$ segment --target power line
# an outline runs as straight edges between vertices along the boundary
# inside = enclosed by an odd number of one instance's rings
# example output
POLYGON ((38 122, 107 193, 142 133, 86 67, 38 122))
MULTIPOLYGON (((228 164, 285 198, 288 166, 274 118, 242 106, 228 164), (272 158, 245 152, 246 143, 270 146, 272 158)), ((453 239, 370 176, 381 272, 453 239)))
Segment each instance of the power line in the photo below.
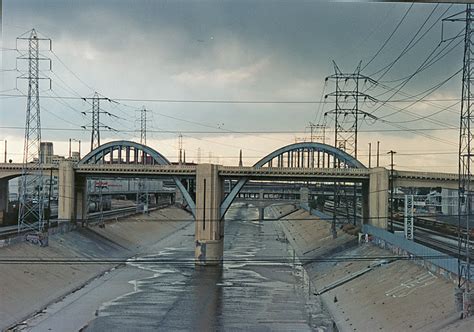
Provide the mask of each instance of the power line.
POLYGON ((399 55, 390 63, 381 69, 374 73, 369 76, 373 76, 376 75, 382 71, 384 71, 380 77, 378 77, 377 81, 380 81, 403 56, 407 53, 423 39, 442 18, 449 11, 452 6, 452 4, 440 15, 438 19, 436 19, 434 23, 415 41, 414 41, 418 35, 424 27, 428 22, 440 4, 438 2, 417 31, 399 55))
POLYGON ((361 68, 362 71, 372 63, 375 59, 385 47, 399 28, 411 10, 414 4, 415 3, 412 3, 400 20, 392 32, 385 41, 379 49, 374 55, 367 63, 364 67, 361 68))
MULTIPOLYGON (((261 130, 255 131, 251 130, 247 131, 234 131, 230 132, 214 131, 184 130, 168 130, 161 128, 157 128, 154 130, 147 129, 147 133, 164 133, 175 134, 179 133, 198 134, 217 134, 221 135, 228 134, 258 134, 294 134, 303 133, 305 132, 299 129, 291 130, 261 130)), ((401 132, 409 130, 405 127, 398 129, 360 129, 359 132, 373 133, 382 132, 401 132)), ((409 128, 410 130, 419 131, 444 131, 459 130, 459 127, 445 127, 443 128, 409 128)), ((61 127, 43 127, 42 130, 51 131, 82 131, 85 129, 74 129, 61 127)), ((115 131, 120 133, 138 133, 141 131, 137 129, 132 130, 120 129, 115 129, 115 131)), ((24 127, 18 126, 0 126, 0 129, 24 130, 24 127)), ((68 120, 59 117, 50 111, 55 116, 66 123, 68 120)), ((334 133, 334 130, 326 129, 326 133, 334 133)), ((78 125, 71 122, 67 122, 73 124, 77 126, 78 125)))
MULTIPOLYGON (((294 104, 326 104, 329 102, 317 100, 224 100, 198 99, 157 99, 135 98, 108 98, 112 101, 121 102, 134 102, 179 103, 200 103, 223 104, 294 104)), ((413 100, 406 99, 394 100, 384 100, 378 99, 379 102, 390 103, 405 103, 415 101, 413 100)), ((51 96, 45 96, 41 98, 54 98, 76 100, 83 100, 83 97, 67 96, 59 96, 55 97, 51 96)), ((429 99, 424 101, 435 102, 447 102, 457 100, 452 98, 437 98, 435 99, 429 99)), ((27 96, 24 94, 4 94, 0 93, 0 97, 14 97, 23 98, 27 96)))

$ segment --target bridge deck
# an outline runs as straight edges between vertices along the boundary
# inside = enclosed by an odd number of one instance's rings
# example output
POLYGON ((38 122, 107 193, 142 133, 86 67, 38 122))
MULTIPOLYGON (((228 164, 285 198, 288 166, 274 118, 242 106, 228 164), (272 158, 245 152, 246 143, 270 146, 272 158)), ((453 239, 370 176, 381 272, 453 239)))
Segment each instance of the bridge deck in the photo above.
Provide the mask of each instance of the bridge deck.
MULTIPOLYGON (((230 178, 267 179, 326 179, 330 178, 335 179, 359 181, 369 179, 370 169, 344 168, 307 168, 247 167, 219 166, 218 171, 220 176, 230 178)), ((97 164, 95 165, 77 165, 74 167, 77 174, 89 175, 134 176, 168 177, 172 176, 185 177, 192 177, 196 176, 196 166, 172 165, 152 165, 130 164, 97 164)), ((398 185, 410 185, 412 180, 423 181, 428 182, 432 181, 436 183, 449 182, 451 187, 454 187, 458 180, 458 175, 453 173, 403 171, 395 170, 394 175, 398 185)), ((21 175, 23 165, 20 163, 0 163, 0 178, 4 178, 21 175)), ((56 173, 59 168, 57 165, 47 164, 43 166, 43 170, 48 171, 52 170, 56 173)), ((32 164, 31 170, 35 169, 32 164)))

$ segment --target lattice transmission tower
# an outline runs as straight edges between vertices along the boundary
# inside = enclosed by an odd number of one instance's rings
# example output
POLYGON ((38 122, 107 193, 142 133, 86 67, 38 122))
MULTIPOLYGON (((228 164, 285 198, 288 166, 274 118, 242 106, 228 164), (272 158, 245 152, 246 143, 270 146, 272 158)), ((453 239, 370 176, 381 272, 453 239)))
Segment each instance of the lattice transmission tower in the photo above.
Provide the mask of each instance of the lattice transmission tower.
POLYGON ((362 102, 369 100, 376 103, 376 99, 361 91, 362 87, 361 83, 376 85, 376 81, 360 73, 361 64, 359 64, 354 73, 343 73, 339 68, 335 62, 333 62, 335 74, 326 77, 326 81, 331 80, 335 82, 335 91, 326 95, 325 99, 330 97, 335 99, 335 108, 325 113, 325 115, 332 114, 335 122, 334 127, 335 132, 334 141, 334 146, 344 151, 353 156, 357 159, 358 145, 358 130, 361 118, 368 117, 375 119, 377 118, 369 113, 362 111, 361 106, 362 102))
MULTIPOLYGON (((84 101, 91 100, 91 111, 87 112, 81 112, 85 115, 90 112, 91 116, 91 126, 82 126, 83 129, 91 128, 91 139, 90 152, 101 145, 100 138, 100 133, 101 127, 110 130, 114 130, 110 126, 104 125, 100 122, 100 114, 105 114, 109 116, 114 116, 114 115, 106 111, 101 110, 100 105, 100 101, 105 100, 109 102, 112 102, 111 98, 101 97, 96 91, 92 97, 88 98, 83 98, 84 101)), ((87 196, 87 207, 93 202, 99 213, 98 223, 100 226, 104 226, 103 219, 103 210, 105 202, 103 195, 103 185, 104 181, 101 177, 92 181, 88 181, 87 196)), ((103 164, 106 160, 101 160, 103 164)))
POLYGON ((474 70, 474 60, 472 56, 473 49, 473 33, 474 11, 471 6, 471 4, 467 4, 466 10, 444 19, 443 21, 456 22, 461 22, 465 23, 462 88, 462 96, 460 122, 458 166, 459 183, 458 202, 458 288, 463 294, 463 304, 462 309, 464 318, 469 316, 472 309, 470 309, 471 303, 470 295, 471 289, 471 277, 473 276, 472 265, 470 261, 472 249, 470 236, 471 230, 470 224, 472 219, 473 197, 471 185, 474 156, 473 135, 472 131, 474 126, 473 112, 474 90, 474 77, 472 77, 472 70, 474 70))
POLYGON ((315 124, 311 122, 309 122, 308 126, 305 128, 310 130, 310 142, 314 142, 318 141, 324 144, 326 143, 326 125, 324 124, 315 124))
MULTIPOLYGON (((137 184, 138 188, 137 189, 136 201, 137 207, 137 211, 139 212, 148 213, 149 200, 148 183, 147 179, 143 178, 139 178, 137 184)), ((147 114, 148 110, 144 107, 140 111, 140 143, 146 146, 147 142, 147 114)), ((145 154, 143 154, 142 158, 145 158, 145 154)), ((142 161, 146 163, 145 159, 142 161)))
POLYGON ((92 107, 90 112, 81 112, 84 114, 91 113, 91 126, 82 126, 83 129, 90 128, 91 130, 91 151, 100 146, 101 145, 100 138, 100 129, 105 128, 111 130, 113 129, 109 126, 103 125, 100 121, 100 114, 105 114, 111 116, 115 116, 108 112, 101 110, 100 105, 100 101, 105 100, 111 102, 113 101, 109 98, 105 97, 101 97, 96 91, 93 96, 94 97, 88 98, 83 98, 85 101, 89 99, 91 100, 91 105, 92 107))
POLYGON ((49 62, 49 69, 51 69, 51 60, 40 55, 40 41, 49 41, 49 49, 51 52, 51 39, 38 37, 37 32, 33 29, 17 38, 17 50, 18 48, 18 41, 25 40, 28 42, 28 49, 27 53, 20 55, 18 60, 28 60, 28 71, 17 78, 28 80, 28 88, 24 145, 22 174, 20 182, 19 193, 18 232, 28 229, 42 233, 45 231, 44 215, 45 199, 45 177, 43 177, 43 165, 44 161, 40 152, 41 146, 40 97, 39 80, 44 79, 49 80, 51 85, 50 79, 45 77, 40 77, 40 62, 44 60, 49 62), (29 33, 28 37, 25 36, 29 33))
MULTIPOLYGON (((325 113, 325 117, 329 114, 334 116, 334 146, 346 152, 357 159, 358 151, 358 132, 361 118, 369 117, 375 120, 375 117, 361 109, 362 103, 369 100, 375 103, 376 99, 361 91, 363 86, 367 84, 377 85, 376 81, 360 73, 361 62, 353 73, 343 73, 333 60, 334 71, 333 75, 326 77, 326 81, 334 81, 335 85, 335 90, 325 96, 325 99, 329 98, 333 98, 335 103, 335 108, 325 113)), ((332 227, 333 237, 336 237, 336 221, 337 223, 336 211, 340 206, 345 207, 345 211, 347 220, 353 219, 353 223, 356 224, 356 196, 357 186, 355 183, 352 188, 352 199, 349 200, 347 192, 349 187, 342 183, 334 182, 334 205, 332 227)), ((333 167, 339 167, 335 158, 333 167)))

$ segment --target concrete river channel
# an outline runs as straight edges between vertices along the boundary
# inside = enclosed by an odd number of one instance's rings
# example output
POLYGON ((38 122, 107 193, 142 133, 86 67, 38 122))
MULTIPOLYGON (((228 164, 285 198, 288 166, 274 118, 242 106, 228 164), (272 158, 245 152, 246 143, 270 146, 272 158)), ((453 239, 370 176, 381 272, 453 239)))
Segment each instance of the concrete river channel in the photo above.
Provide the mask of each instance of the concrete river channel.
POLYGON ((226 215, 224 264, 220 267, 203 267, 194 265, 194 223, 190 223, 155 244, 150 254, 139 256, 140 262, 130 259, 127 263, 92 281, 82 289, 67 296, 62 300, 49 306, 39 317, 30 319, 23 330, 40 331, 60 331, 71 330, 94 331, 224 331, 231 330, 260 331, 311 331, 332 330, 332 321, 309 285, 308 276, 298 263, 278 221, 272 218, 272 209, 267 209, 266 216, 269 220, 258 222, 258 209, 244 204, 233 206, 226 215))

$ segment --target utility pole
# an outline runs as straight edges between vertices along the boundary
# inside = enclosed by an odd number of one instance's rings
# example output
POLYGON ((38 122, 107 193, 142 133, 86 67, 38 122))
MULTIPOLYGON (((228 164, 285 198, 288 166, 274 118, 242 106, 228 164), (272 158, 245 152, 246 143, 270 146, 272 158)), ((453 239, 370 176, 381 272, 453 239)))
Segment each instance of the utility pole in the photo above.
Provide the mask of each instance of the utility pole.
POLYGON ((376 99, 360 91, 361 89, 361 82, 376 85, 376 81, 364 75, 360 74, 360 69, 361 65, 360 62, 354 73, 342 73, 337 65, 333 60, 334 69, 335 73, 333 75, 326 77, 326 81, 331 80, 335 81, 335 91, 326 95, 325 98, 332 97, 335 101, 335 108, 324 115, 330 114, 334 115, 335 125, 335 143, 335 147, 343 150, 357 159, 358 141, 358 129, 360 125, 359 121, 361 117, 369 117, 373 119, 378 119, 371 114, 363 111, 360 107, 361 101, 370 100, 376 103, 376 99))
POLYGON ((106 97, 101 97, 96 91, 93 96, 94 97, 88 98, 82 98, 85 102, 88 99, 92 99, 92 108, 90 112, 81 112, 84 114, 90 113, 92 122, 91 121, 91 126, 82 126, 85 130, 87 127, 91 128, 91 151, 100 146, 101 145, 100 140, 100 129, 105 128, 110 130, 114 130, 111 127, 101 124, 100 119, 100 114, 105 114, 111 116, 115 116, 108 112, 101 110, 100 105, 100 100, 105 100, 110 102, 114 102, 112 100, 106 97))
POLYGON ((369 146, 368 161, 368 166, 370 170, 371 167, 371 144, 369 141, 368 146, 369 146))
POLYGON ((379 167, 380 167, 379 159, 380 155, 380 141, 377 141, 377 151, 376 166, 379 167))
POLYGON ((7 141, 5 138, 4 143, 4 163, 7 163, 7 141))
POLYGON ((391 158, 390 171, 390 230, 393 234, 394 230, 393 226, 394 208, 394 161, 393 159, 396 152, 392 150, 391 150, 386 154, 390 154, 391 158))
POLYGON ((71 157, 71 143, 72 139, 70 137, 69 139, 69 151, 68 156, 70 160, 71 157))
POLYGON ((471 227, 472 201, 473 197, 471 188, 472 174, 472 170, 474 158, 473 134, 472 129, 474 125, 473 111, 474 89, 474 79, 471 75, 474 68, 474 59, 471 54, 474 52, 472 36, 473 38, 474 11, 470 4, 466 4, 466 10, 451 16, 443 20, 451 22, 463 22, 465 25, 463 66, 462 87, 462 96, 460 122, 458 166, 459 187, 458 196, 458 225, 457 229, 458 235, 458 287, 457 292, 462 295, 462 304, 457 300, 458 309, 462 309, 462 317, 465 318, 471 315, 472 310, 471 307, 471 264, 470 260, 471 256, 471 227))
POLYGON ((182 164, 183 159, 182 161, 183 144, 183 137, 181 133, 180 133, 178 137, 178 142, 179 158, 179 164, 182 164))
POLYGON ((51 88, 51 79, 40 76, 40 61, 49 61, 49 69, 51 69, 51 60, 40 55, 40 42, 44 41, 49 42, 49 49, 51 52, 51 39, 43 38, 39 38, 35 30, 31 30, 17 38, 17 50, 18 48, 18 42, 24 40, 28 42, 28 49, 27 53, 20 56, 16 59, 28 61, 28 72, 18 77, 20 79, 24 79, 28 80, 28 90, 23 158, 23 162, 21 182, 19 192, 18 232, 28 229, 38 232, 38 242, 42 245, 46 244, 41 242, 44 229, 44 208, 45 186, 42 161, 40 157, 41 133, 40 110, 40 100, 39 95, 40 91, 39 82, 42 78, 49 80, 51 88), (28 37, 25 36, 29 33, 28 37))

